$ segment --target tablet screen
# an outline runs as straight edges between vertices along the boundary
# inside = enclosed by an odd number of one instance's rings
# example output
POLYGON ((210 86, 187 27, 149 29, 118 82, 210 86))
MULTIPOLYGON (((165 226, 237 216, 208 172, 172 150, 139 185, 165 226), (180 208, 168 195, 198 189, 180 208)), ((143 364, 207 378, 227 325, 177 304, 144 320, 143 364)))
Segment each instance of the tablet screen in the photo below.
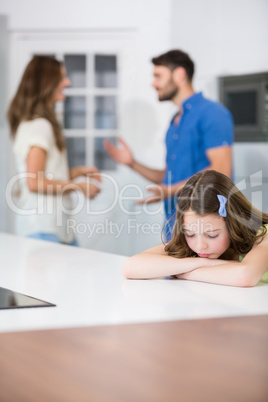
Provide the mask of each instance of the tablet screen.
POLYGON ((54 306, 56 305, 42 300, 16 292, 9 289, 4 288, 0 287, 0 309, 12 309, 17 308, 38 307, 54 306))

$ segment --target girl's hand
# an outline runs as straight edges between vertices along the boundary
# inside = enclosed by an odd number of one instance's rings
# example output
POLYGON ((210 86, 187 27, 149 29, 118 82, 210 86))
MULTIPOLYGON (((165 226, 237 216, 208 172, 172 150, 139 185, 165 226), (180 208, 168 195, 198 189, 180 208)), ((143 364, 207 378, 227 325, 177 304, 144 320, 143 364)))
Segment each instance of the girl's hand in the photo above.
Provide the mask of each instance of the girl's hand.
POLYGON ((177 278, 180 279, 191 280, 195 280, 195 271, 197 271, 200 269, 204 268, 204 266, 208 268, 212 268, 216 266, 221 265, 233 263, 239 264, 239 261, 235 261, 216 259, 202 258, 202 260, 206 260, 204 265, 199 267, 201 268, 196 268, 191 271, 176 275, 177 278))
POLYGON ((85 176, 93 178, 99 182, 102 182, 102 180, 100 172, 96 167, 92 166, 93 167, 87 166, 77 166, 71 169, 70 170, 70 175, 71 179, 73 179, 81 176, 85 176))
POLYGON ((99 192, 100 192, 100 188, 92 183, 88 182, 80 182, 75 184, 77 185, 76 186, 80 188, 85 196, 90 199, 94 199, 99 192))
POLYGON ((206 261, 205 265, 209 267, 216 266, 216 265, 220 265, 227 264, 231 262, 239 262, 237 261, 232 261, 234 260, 230 261, 231 260, 216 259, 204 258, 202 259, 206 261))
POLYGON ((187 279, 191 280, 191 275, 188 274, 191 274, 192 271, 189 272, 187 272, 182 274, 176 275, 176 278, 180 279, 184 279, 187 280, 187 279))

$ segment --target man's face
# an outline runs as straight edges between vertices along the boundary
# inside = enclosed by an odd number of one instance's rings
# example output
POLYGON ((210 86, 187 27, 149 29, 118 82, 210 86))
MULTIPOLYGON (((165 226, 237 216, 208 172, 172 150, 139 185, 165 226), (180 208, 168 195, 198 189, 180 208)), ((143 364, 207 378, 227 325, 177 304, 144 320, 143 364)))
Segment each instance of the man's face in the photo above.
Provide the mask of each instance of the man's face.
POLYGON ((154 79, 152 85, 156 90, 158 94, 158 98, 160 102, 161 101, 172 100, 177 94, 179 90, 179 89, 175 84, 173 78, 173 73, 168 67, 164 66, 155 66, 153 76, 154 74, 154 79))

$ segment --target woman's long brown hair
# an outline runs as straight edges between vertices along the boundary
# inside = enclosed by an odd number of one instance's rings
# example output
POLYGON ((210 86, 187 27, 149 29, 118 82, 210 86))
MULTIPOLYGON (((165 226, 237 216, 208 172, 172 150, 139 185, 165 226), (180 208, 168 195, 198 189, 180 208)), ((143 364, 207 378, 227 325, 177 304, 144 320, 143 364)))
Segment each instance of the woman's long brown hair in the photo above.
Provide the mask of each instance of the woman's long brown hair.
POLYGON ((179 197, 174 228, 173 238, 166 244, 165 249, 168 255, 181 258, 197 256, 189 247, 185 238, 183 227, 183 221, 185 212, 191 210, 198 215, 217 214, 219 209, 220 205, 217 195, 222 195, 227 198, 226 209, 228 215, 224 218, 230 238, 230 247, 224 258, 228 259, 241 254, 245 254, 250 251, 256 241, 261 241, 263 237, 267 232, 266 224, 268 224, 268 215, 254 207, 228 177, 214 170, 208 170, 196 174, 186 183, 179 197))
POLYGON ((65 141, 53 107, 53 94, 62 79, 62 64, 54 58, 47 56, 34 56, 27 66, 25 70, 17 91, 11 103, 7 112, 7 117, 10 127, 12 137, 15 137, 18 126, 21 122, 33 120, 37 118, 46 118, 51 124, 53 129, 56 145, 61 152, 65 147, 65 141))

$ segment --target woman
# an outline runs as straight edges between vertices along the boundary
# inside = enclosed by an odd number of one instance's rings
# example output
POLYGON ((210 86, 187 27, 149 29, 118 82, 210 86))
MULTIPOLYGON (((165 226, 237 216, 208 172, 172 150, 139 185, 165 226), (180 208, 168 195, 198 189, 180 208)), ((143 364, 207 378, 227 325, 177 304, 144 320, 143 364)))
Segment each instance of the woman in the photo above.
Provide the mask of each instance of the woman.
POLYGON ((83 193, 86 197, 93 199, 99 191, 99 187, 88 180, 76 184, 73 180, 80 176, 92 176, 100 182, 101 178, 98 170, 94 167, 79 166, 69 170, 67 160, 65 140, 54 110, 55 102, 64 101, 63 89, 71 84, 61 63, 52 57, 44 56, 34 56, 27 66, 15 95, 9 107, 7 115, 14 143, 14 152, 18 171, 20 175, 20 192, 17 206, 19 211, 16 216, 16 234, 62 243, 77 245, 73 231, 68 225, 68 221, 72 207, 70 193, 75 190, 83 193))

